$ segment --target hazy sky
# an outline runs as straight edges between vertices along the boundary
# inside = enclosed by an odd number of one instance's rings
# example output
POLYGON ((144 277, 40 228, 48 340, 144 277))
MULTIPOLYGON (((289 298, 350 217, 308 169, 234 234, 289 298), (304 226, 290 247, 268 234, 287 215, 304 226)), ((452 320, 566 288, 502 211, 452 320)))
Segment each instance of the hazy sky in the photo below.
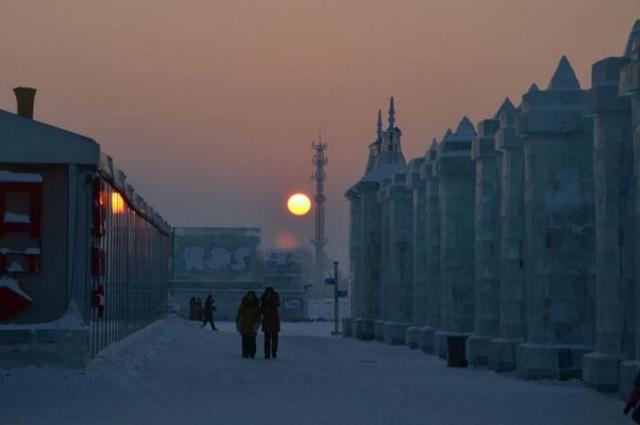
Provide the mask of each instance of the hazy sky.
POLYGON ((89 1, 85 0, 3 1, 0 17, 0 109, 16 110, 12 89, 17 84, 37 87, 36 118, 95 138, 127 173, 132 184, 173 225, 232 226, 261 226, 264 248, 292 237, 307 245, 313 231, 313 215, 296 219, 285 212, 286 195, 295 190, 313 191, 310 143, 321 129, 329 146, 327 225, 329 256, 347 260, 348 206, 343 196, 345 189, 363 173, 368 145, 374 137, 377 108, 386 109, 389 95, 396 96, 397 124, 403 129, 403 147, 407 160, 423 152, 428 142, 467 114, 474 123, 493 114, 506 95, 516 102, 533 81, 545 87, 562 53, 568 55, 584 88, 590 86, 590 65, 601 57, 621 55, 631 25, 640 15, 640 0, 278 0, 146 0, 89 1))

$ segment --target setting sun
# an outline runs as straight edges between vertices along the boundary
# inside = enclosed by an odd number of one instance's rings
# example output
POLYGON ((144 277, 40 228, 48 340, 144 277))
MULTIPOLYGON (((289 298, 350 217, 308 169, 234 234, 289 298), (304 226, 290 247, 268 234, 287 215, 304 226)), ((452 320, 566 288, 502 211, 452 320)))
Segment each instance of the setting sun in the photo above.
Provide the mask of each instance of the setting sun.
POLYGON ((300 216, 304 215, 308 213, 311 207, 311 202, 308 196, 301 193, 297 193, 289 197, 287 204, 288 209, 291 213, 295 215, 300 216))

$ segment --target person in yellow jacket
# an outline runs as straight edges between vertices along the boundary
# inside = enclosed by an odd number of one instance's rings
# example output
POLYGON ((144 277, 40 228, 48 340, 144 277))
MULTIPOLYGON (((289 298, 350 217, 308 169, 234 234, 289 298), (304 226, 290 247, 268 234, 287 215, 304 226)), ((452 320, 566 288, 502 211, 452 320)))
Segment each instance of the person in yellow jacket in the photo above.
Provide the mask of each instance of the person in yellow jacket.
POLYGON ((242 336, 242 354, 243 358, 255 358, 256 350, 256 338, 260 323, 260 311, 259 300, 254 291, 248 291, 243 298, 236 317, 236 327, 238 331, 242 336))

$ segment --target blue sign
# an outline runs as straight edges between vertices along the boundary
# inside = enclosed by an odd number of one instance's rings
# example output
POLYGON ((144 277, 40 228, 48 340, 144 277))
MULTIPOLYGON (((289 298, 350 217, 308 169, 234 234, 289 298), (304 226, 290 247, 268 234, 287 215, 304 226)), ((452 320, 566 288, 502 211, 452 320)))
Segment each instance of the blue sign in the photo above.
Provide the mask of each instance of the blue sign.
POLYGON ((340 297, 347 297, 348 295, 348 291, 346 290, 338 290, 337 292, 337 296, 340 297))
POLYGON ((335 278, 326 278, 324 282, 326 283, 324 284, 331 285, 335 285, 335 278))

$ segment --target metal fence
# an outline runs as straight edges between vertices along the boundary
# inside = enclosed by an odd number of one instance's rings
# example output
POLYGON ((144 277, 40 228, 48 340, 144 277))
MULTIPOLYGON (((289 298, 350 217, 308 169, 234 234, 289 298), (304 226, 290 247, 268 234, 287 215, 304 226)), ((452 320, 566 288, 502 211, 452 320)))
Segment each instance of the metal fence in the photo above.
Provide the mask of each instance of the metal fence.
POLYGON ((144 213, 133 206, 125 196, 107 181, 98 176, 94 190, 93 245, 92 252, 92 306, 90 314, 90 353, 91 357, 110 344, 121 339, 158 319, 166 316, 167 311, 170 247, 170 234, 157 226, 144 213))

